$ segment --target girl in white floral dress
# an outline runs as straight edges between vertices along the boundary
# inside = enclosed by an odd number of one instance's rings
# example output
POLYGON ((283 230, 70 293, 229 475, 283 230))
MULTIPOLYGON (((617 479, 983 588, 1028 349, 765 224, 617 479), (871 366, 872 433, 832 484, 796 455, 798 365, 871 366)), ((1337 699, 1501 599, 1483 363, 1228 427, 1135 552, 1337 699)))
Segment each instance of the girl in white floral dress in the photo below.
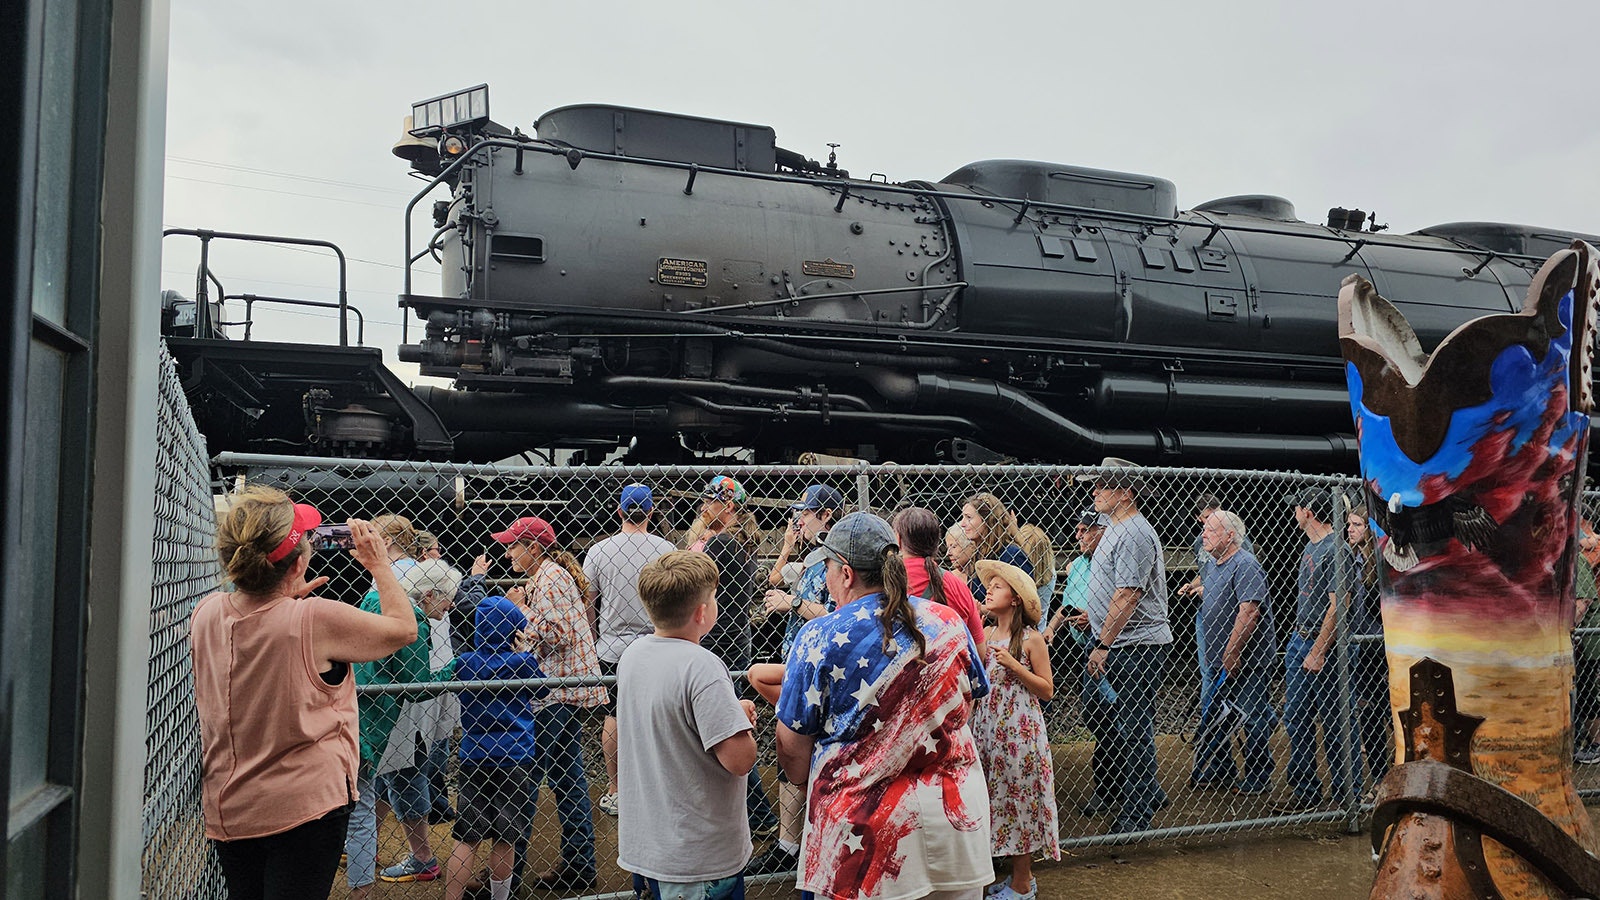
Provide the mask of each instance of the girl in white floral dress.
POLYGON ((972 726, 990 792, 992 852, 995 857, 1011 857, 1012 867, 1008 879, 990 888, 988 896, 1001 900, 1034 900, 1038 889, 1031 872, 1032 855, 1042 851, 1055 859, 1060 859, 1052 758, 1041 703, 1053 696, 1053 681, 1045 641, 1037 630, 1042 610, 1034 579, 1016 566, 991 560, 978 561, 977 574, 988 592, 982 610, 995 621, 986 631, 990 694, 975 705, 972 726))

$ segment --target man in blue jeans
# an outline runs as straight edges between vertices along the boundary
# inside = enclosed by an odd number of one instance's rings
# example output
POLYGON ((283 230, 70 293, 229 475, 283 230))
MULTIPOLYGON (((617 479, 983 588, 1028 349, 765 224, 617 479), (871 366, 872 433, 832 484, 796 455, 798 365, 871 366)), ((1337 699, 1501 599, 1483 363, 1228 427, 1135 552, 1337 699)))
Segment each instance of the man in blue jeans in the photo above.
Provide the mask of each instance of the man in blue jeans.
POLYGON ((1246 538, 1244 522, 1232 512, 1218 508, 1208 512, 1201 535, 1202 549, 1199 568, 1201 605, 1196 619, 1202 691, 1216 691, 1211 703, 1223 698, 1237 706, 1244 717, 1243 778, 1239 774, 1228 745, 1230 735, 1219 730, 1197 749, 1191 788, 1233 791, 1244 796, 1260 796, 1268 791, 1274 766, 1269 740, 1278 719, 1268 691, 1267 677, 1276 657, 1274 617, 1264 570, 1252 552, 1244 547, 1246 538), (1213 688, 1219 671, 1227 673, 1221 688, 1213 688))
POLYGON ((1107 457, 1100 474, 1079 477, 1094 481, 1093 508, 1110 519, 1094 555, 1084 615, 1074 618, 1078 627, 1087 627, 1093 645, 1086 663, 1082 694, 1086 723, 1097 739, 1092 758, 1095 791, 1083 812, 1093 816, 1116 807, 1116 815, 1109 834, 1148 830, 1155 813, 1169 802, 1157 779, 1157 759, 1154 738, 1154 704, 1163 676, 1168 649, 1173 639, 1168 619, 1166 576, 1160 538, 1138 508, 1146 485, 1131 462, 1107 457))
POLYGON ((1346 799, 1351 783, 1350 741, 1342 725, 1337 682, 1333 669, 1327 665, 1333 648, 1335 619, 1335 570, 1342 543, 1333 526, 1333 501, 1328 491, 1308 487, 1284 499, 1293 508, 1295 520, 1308 539, 1299 566, 1293 626, 1285 653, 1285 725, 1290 747, 1287 777, 1292 796, 1274 807, 1276 812, 1289 813, 1313 809, 1324 802, 1317 760, 1317 722, 1322 722, 1322 739, 1335 801, 1346 799))

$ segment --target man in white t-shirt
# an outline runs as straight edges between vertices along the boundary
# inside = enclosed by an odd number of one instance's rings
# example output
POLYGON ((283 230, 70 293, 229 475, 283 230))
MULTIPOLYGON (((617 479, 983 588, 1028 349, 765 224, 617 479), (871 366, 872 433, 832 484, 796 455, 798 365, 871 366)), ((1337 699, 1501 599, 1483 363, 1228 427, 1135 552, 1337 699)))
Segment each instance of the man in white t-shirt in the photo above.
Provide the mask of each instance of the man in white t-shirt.
MULTIPOLYGON (((582 567, 589 582, 588 596, 589 616, 596 629, 596 648, 603 676, 615 676, 622 653, 634 640, 655 630, 638 591, 638 575, 645 565, 675 548, 669 541, 648 532, 653 508, 653 496, 650 487, 636 483, 625 486, 620 492, 618 506, 621 528, 617 534, 594 544, 587 553, 582 567)), ((608 775, 608 788, 597 804, 602 811, 615 817, 618 813, 617 790, 617 687, 612 687, 603 725, 602 740, 608 775)))

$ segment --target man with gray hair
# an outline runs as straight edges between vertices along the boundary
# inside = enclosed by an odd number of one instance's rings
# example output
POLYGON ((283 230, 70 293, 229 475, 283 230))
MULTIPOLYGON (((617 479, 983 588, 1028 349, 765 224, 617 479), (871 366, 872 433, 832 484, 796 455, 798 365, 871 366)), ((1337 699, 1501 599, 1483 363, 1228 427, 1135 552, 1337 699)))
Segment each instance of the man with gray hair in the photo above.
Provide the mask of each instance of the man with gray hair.
MULTIPOLYGON (((449 742, 459 720, 459 705, 453 694, 400 700, 399 711, 385 739, 374 741, 377 758, 374 770, 373 793, 388 803, 402 827, 410 852, 406 857, 376 873, 379 880, 394 883, 434 880, 440 872, 431 844, 431 820, 434 802, 430 764, 441 766, 447 761, 449 742)), ((375 664, 376 681, 425 681, 450 664, 452 656, 448 629, 442 621, 458 589, 462 574, 440 559, 426 559, 401 571, 398 580, 414 607, 428 621, 419 627, 419 637, 405 657, 398 656, 375 664)), ((369 825, 376 826, 375 809, 367 812, 369 825)), ((364 896, 365 890, 351 892, 364 896)))
POLYGON ((1204 552, 1200 557, 1201 603, 1196 620, 1202 695, 1212 706, 1225 698, 1244 715, 1243 775, 1241 779, 1228 745, 1229 733, 1216 731, 1197 747, 1190 787, 1218 790, 1230 789, 1243 796, 1260 796, 1268 791, 1274 766, 1269 740, 1277 719, 1268 688, 1268 676, 1276 654, 1274 620, 1264 569, 1251 551, 1245 548, 1246 530, 1242 519, 1231 511, 1216 509, 1208 515, 1200 537, 1204 552), (1225 673, 1220 686, 1216 683, 1219 673, 1225 673))

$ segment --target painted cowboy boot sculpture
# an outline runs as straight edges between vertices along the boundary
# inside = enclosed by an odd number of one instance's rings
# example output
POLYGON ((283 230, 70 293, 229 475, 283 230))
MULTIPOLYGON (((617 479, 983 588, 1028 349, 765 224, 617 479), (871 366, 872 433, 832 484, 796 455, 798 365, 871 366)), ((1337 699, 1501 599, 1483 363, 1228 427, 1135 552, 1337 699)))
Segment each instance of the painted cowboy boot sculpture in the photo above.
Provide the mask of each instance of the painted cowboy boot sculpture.
POLYGON ((1373 827, 1374 848, 1382 851, 1372 897, 1529 898, 1600 896, 1600 839, 1572 785, 1570 697, 1573 669, 1570 633, 1578 495, 1584 481, 1592 400, 1589 371, 1594 341, 1597 273, 1594 248, 1580 242, 1550 258, 1533 281, 1522 313, 1489 316, 1461 325, 1428 355, 1399 311, 1357 275, 1346 279, 1339 296, 1340 335, 1361 452, 1361 470, 1381 551, 1380 582, 1399 762, 1380 785, 1373 827))

